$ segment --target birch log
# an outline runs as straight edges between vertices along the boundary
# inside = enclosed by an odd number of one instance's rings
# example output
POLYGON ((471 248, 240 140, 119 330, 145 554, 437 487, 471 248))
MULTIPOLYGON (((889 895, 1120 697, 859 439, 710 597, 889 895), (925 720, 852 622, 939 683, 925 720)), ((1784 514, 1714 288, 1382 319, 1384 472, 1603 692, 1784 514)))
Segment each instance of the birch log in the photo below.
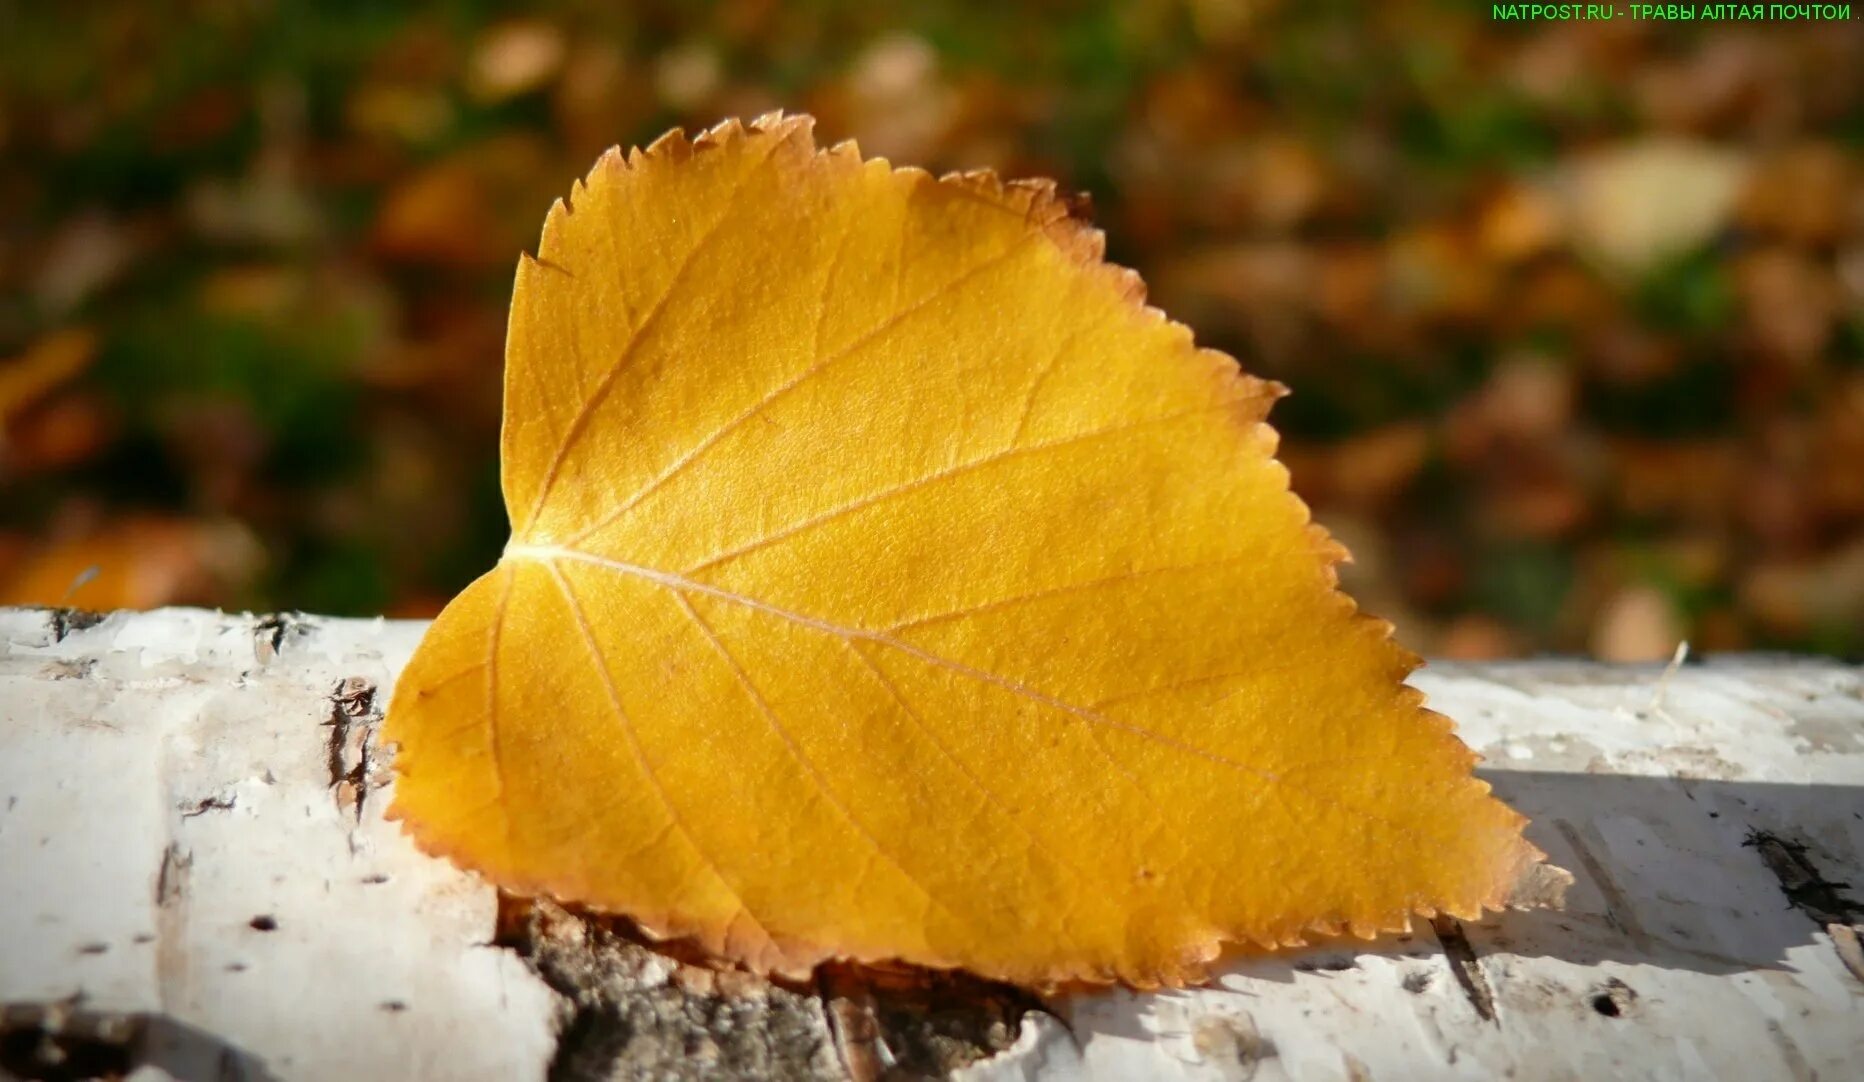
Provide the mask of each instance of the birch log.
POLYGON ((1176 993, 1074 992, 1044 998, 955 975, 831 969, 809 986, 777 986, 635 936, 627 924, 503 898, 468 875, 418 853, 382 815, 391 778, 372 736, 381 703, 424 625, 399 621, 237 616, 190 610, 99 616, 50 610, 0 610, 0 1076, 249 1079, 591 1079, 643 1077, 1080 1079, 1841 1078, 1864 1074, 1864 860, 1864 671, 1828 661, 1740 656, 1670 669, 1546 661, 1432 667, 1415 680, 1488 761, 1482 773, 1534 822, 1529 836, 1578 877, 1564 913, 1514 913, 1468 924, 1445 919, 1379 943, 1333 942, 1296 955, 1232 961, 1212 987, 1176 993))

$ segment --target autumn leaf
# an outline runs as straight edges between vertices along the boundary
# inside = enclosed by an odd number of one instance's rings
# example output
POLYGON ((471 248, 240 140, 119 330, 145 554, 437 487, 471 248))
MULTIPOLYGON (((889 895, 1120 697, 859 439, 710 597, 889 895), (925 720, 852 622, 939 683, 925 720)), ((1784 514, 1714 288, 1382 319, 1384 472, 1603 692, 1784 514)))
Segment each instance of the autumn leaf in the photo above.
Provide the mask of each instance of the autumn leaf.
POLYGON ((92 610, 145 609, 194 600, 211 594, 216 583, 250 576, 258 554, 250 536, 233 526, 152 515, 129 515, 110 519, 85 535, 44 542, 13 560, 0 560, 0 605, 76 606, 92 610))
POLYGON ((1103 263, 1101 235, 1072 218, 1050 185, 928 174, 861 159, 852 144, 817 152, 808 117, 771 117, 604 158, 547 220, 538 256, 520 261, 507 349, 503 490, 515 533, 500 562, 445 608, 403 674, 385 723, 400 775, 394 809, 419 842, 508 888, 618 912, 757 970, 798 976, 826 958, 900 959, 1030 983, 1120 979, 1142 985, 1196 980, 1224 941, 1287 946, 1315 932, 1373 935, 1437 910, 1468 917, 1501 904, 1542 855, 1520 837, 1523 821, 1469 774, 1475 758, 1403 682, 1417 662, 1335 587, 1339 547, 1308 522, 1262 420, 1278 391, 1142 304, 1137 276, 1103 263))
POLYGON ((81 372, 89 365, 96 351, 96 338, 92 332, 79 328, 70 328, 48 334, 20 356, 8 361, 0 361, 0 436, 4 436, 9 419, 81 372))

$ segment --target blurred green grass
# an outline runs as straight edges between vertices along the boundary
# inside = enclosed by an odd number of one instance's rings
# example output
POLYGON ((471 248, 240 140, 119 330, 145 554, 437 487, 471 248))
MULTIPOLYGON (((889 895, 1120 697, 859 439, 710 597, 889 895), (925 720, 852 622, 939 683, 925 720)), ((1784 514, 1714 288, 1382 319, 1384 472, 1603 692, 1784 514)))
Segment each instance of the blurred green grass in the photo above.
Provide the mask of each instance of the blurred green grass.
POLYGON ((1144 273, 1157 302, 1245 365, 1294 388, 1275 416, 1298 487, 1360 557, 1348 584, 1420 649, 1462 657, 1572 649, 1618 658, 1666 656, 1674 643, 1864 652, 1864 37, 1855 25, 1507 24, 1468 2, 1296 3, 777 4, 697 3, 391 6, 335 3, 0 6, 0 358, 0 533, 0 600, 134 606, 178 602, 347 613, 429 613, 496 557, 506 532, 495 483, 499 356, 513 265, 550 204, 604 147, 778 107, 817 114, 823 142, 849 137, 900 162, 1053 176, 1091 196, 1114 258, 1144 273), (89 565, 117 572, 68 588, 89 565))

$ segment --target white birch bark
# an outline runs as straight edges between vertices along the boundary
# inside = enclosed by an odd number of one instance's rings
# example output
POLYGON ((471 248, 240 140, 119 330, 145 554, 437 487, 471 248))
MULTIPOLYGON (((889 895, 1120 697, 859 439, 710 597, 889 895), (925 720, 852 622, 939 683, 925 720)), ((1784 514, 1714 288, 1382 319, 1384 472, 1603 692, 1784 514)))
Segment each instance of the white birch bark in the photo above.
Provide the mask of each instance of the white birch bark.
POLYGON ((1765 1078, 1853 1078, 1864 1063, 1864 907, 1864 671, 1826 661, 1741 657, 1665 670, 1556 661, 1434 666, 1415 680, 1479 752, 1498 792, 1536 820, 1529 835, 1577 877, 1564 913, 1512 913, 1473 923, 1421 924, 1411 937, 1231 963, 1211 988, 1155 994, 1077 993, 1037 1002, 1013 991, 955 979, 905 991, 861 973, 829 973, 812 988, 785 988, 649 950, 604 923, 505 903, 474 878, 418 853, 382 815, 389 779, 371 739, 378 706, 423 629, 412 622, 234 616, 182 609, 90 619, 35 610, 0 610, 0 1074, 114 1069, 137 1077, 306 1079, 907 1076, 953 1069, 971 1078, 1036 1079, 1765 1078))

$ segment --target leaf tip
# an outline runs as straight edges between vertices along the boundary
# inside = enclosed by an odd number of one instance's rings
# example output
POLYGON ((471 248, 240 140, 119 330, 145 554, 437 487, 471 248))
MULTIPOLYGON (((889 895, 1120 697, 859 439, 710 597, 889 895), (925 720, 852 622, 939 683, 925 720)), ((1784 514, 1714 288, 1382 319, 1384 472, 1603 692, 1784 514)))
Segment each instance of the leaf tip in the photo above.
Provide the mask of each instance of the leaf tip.
POLYGON ((678 162, 690 156, 692 144, 683 128, 674 127, 665 132, 648 144, 645 149, 635 148, 630 154, 630 161, 637 166, 642 158, 668 157, 678 162))

